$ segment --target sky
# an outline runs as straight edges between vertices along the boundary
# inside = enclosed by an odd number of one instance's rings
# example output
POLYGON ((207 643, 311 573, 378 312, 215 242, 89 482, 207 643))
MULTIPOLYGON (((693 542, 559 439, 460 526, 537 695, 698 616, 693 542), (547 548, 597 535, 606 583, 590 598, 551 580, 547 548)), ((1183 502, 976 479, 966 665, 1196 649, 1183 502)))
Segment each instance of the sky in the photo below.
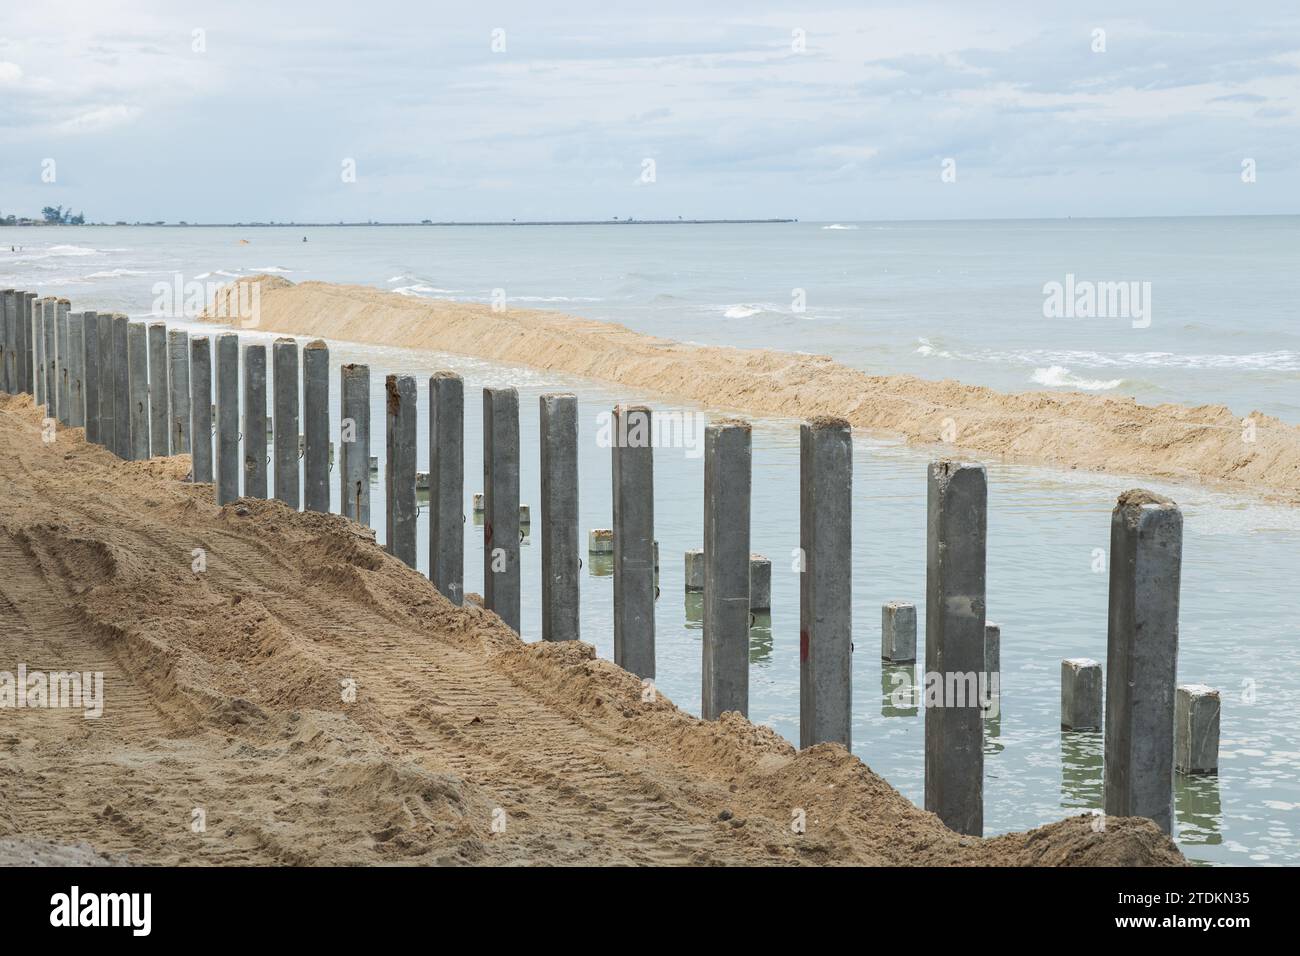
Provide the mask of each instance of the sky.
POLYGON ((355 221, 775 217, 822 221, 1110 216, 1294 214, 1300 210, 1300 7, 1291 2, 1179 3, 768 3, 764 0, 549 3, 315 2, 4 1, 0 14, 0 214, 36 215, 47 205, 84 211, 89 221, 355 221))

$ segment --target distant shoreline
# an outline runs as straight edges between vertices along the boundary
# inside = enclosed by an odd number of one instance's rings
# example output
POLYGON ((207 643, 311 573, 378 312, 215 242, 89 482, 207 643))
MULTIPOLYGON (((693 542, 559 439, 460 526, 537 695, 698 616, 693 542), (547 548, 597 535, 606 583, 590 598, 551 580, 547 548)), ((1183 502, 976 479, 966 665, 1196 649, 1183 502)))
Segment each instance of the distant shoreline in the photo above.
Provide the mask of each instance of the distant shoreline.
MULTIPOLYGON (((691 225, 738 224, 789 224, 798 222, 798 218, 760 218, 756 219, 658 219, 564 220, 480 221, 360 222, 235 222, 231 223, 147 222, 101 222, 79 224, 86 226, 138 226, 184 228, 286 228, 369 227, 421 227, 570 226, 621 225, 691 225)), ((10 224, 14 226, 56 227, 68 224, 27 221, 10 224)))

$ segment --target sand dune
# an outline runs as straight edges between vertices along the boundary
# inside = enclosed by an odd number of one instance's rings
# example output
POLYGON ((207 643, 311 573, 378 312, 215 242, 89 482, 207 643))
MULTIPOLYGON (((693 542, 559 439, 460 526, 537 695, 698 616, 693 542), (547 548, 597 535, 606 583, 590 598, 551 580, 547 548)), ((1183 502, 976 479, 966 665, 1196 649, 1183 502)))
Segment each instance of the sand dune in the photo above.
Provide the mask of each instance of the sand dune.
POLYGON ((454 608, 419 574, 379 550, 370 531, 336 516, 292 512, 278 502, 242 500, 217 509, 211 485, 186 484, 187 457, 127 463, 83 441, 81 429, 60 429, 55 443, 41 441, 40 417, 28 397, 0 397, 0 667, 104 672, 104 716, 91 720, 72 710, 0 709, 0 861, 45 858, 164 864, 588 863, 597 864, 1180 864, 1183 858, 1150 821, 1114 819, 1098 834, 1085 816, 985 841, 958 836, 909 803, 858 759, 833 744, 798 752, 772 732, 731 714, 715 724, 692 718, 663 697, 645 703, 637 680, 579 643, 526 644, 481 607, 454 608), (795 834, 790 825, 795 808, 807 811, 807 833, 795 834), (196 549, 202 549, 207 568, 195 572, 196 549))
MULTIPOLYGON (((983 387, 897 375, 871 375, 823 357, 689 345, 636 333, 623 327, 552 312, 423 300, 366 287, 307 282, 296 285, 273 275, 241 280, 260 283, 259 329, 408 348, 439 350, 577 375, 754 415, 806 418, 824 414, 848 418, 853 426, 904 437, 910 442, 939 444, 948 435, 957 449, 974 458, 996 458, 1205 484, 1300 503, 1300 428, 1252 411, 1255 441, 1243 440, 1243 416, 1223 406, 1140 405, 1131 399, 1056 392, 1005 394, 983 387)), ((213 304, 216 315, 236 315, 230 304, 231 286, 213 304)))

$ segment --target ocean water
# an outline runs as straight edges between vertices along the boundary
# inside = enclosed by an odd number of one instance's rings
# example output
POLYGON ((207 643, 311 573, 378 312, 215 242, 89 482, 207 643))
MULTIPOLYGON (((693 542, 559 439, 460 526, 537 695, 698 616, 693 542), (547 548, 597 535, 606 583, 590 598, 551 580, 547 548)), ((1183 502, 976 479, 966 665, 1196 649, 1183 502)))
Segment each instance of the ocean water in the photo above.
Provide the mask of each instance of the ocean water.
MULTIPOLYGON (((811 224, 728 226, 257 228, 168 229, 141 227, 0 229, 1 262, 0 284, 67 296, 77 308, 150 314, 157 282, 220 282, 272 269, 291 279, 354 282, 425 297, 487 302, 499 288, 511 304, 568 311, 687 341, 816 352, 871 371, 958 378, 1007 390, 1072 387, 1153 402, 1218 403, 1300 422, 1300 274, 1293 268, 1300 218, 811 224), (1073 282, 1150 282, 1143 316, 1044 317, 1045 284, 1073 282)), ((1179 681, 1219 687, 1223 697, 1220 774, 1175 780, 1177 838, 1194 861, 1251 865, 1300 863, 1300 644, 1293 576, 1300 565, 1300 511, 1193 488, 1155 484, 1181 504, 1185 518, 1179 681)), ((1059 661, 1066 656, 1105 659, 1107 574, 1098 570, 1095 549, 1108 547, 1109 512, 1120 490, 1150 481, 992 463, 989 467, 988 617, 1003 628, 1001 718, 986 723, 985 834, 1028 828, 1101 805, 1101 736, 1059 730, 1059 661)), ((914 668, 883 667, 878 656, 881 603, 906 599, 918 604, 920 657, 924 655, 925 475, 933 451, 857 435, 854 468, 854 752, 915 803, 923 798, 923 712, 890 701, 896 681, 919 678, 914 668)), ((512 383, 521 389, 522 501, 538 509, 537 395, 562 387, 580 395, 581 529, 610 526, 610 452, 596 443, 599 416, 619 400, 646 399, 660 412, 708 410, 586 382, 454 356, 331 343, 331 362, 362 361, 372 368, 372 453, 382 456, 382 376, 390 371, 420 376, 420 467, 427 468, 427 374, 448 367, 466 376, 466 497, 481 489, 481 387, 512 383)), ((798 423, 760 419, 754 431, 753 548, 773 561, 773 611, 751 633, 751 718, 798 740, 798 580, 790 554, 798 544, 798 423)), ((656 451, 656 532, 661 554, 661 596, 657 607, 658 687, 682 707, 699 713, 700 598, 684 591, 683 550, 702 545, 703 459, 684 447, 656 451)), ((599 560, 588 560, 583 579, 583 637, 611 657, 612 579, 599 560)), ((540 561, 535 527, 523 548, 523 637, 538 638, 540 561)), ((482 591, 482 527, 466 522, 466 589, 482 591)), ((372 484, 372 524, 383 530, 382 484, 372 484)), ((418 555, 427 571, 427 512, 421 512, 418 555)))

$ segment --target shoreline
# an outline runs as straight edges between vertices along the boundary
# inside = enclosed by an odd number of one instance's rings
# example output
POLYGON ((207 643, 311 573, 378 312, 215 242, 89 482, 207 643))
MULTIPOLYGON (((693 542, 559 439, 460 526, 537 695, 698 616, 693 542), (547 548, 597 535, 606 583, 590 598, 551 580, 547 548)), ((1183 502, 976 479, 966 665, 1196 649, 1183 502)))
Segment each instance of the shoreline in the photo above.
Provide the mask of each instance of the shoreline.
POLYGON ((91 721, 76 711, 19 709, 3 715, 20 748, 0 752, 0 842, 68 847, 125 863, 176 865, 534 864, 553 865, 1186 865, 1175 844, 1146 819, 1109 817, 1101 833, 1089 813, 981 840, 950 831, 837 744, 797 750, 773 731, 730 713, 711 723, 686 714, 661 694, 646 701, 641 682, 580 642, 526 643, 472 599, 456 608, 423 576, 380 549, 371 531, 335 515, 291 511, 279 501, 241 499, 218 509, 211 485, 187 483, 188 455, 127 463, 85 440, 81 428, 59 428, 53 442, 41 441, 41 416, 28 396, 0 396, 0 481, 13 492, 0 520, 0 608, 11 660, 104 673, 104 713, 91 721), (207 838, 190 828, 194 807, 205 811, 207 838), (791 807, 806 811, 806 833, 791 829, 791 807), (208 556, 201 573, 191 563, 196 546, 208 556))
POLYGON ((847 418, 854 427, 970 457, 1195 484, 1294 505, 1300 503, 1300 428, 1256 412, 1239 416, 1223 405, 1141 405, 1133 399, 1068 392, 1005 393, 952 380, 932 381, 908 375, 874 375, 819 356, 754 349, 692 345, 635 332, 620 325, 550 311, 420 299, 370 287, 311 281, 295 284, 277 275, 242 278, 220 289, 203 319, 222 323, 254 298, 247 286, 256 282, 258 320, 246 326, 262 331, 450 353, 577 376, 753 416, 805 419, 826 415, 847 418), (1252 441, 1245 440, 1245 418, 1253 421, 1252 441))

